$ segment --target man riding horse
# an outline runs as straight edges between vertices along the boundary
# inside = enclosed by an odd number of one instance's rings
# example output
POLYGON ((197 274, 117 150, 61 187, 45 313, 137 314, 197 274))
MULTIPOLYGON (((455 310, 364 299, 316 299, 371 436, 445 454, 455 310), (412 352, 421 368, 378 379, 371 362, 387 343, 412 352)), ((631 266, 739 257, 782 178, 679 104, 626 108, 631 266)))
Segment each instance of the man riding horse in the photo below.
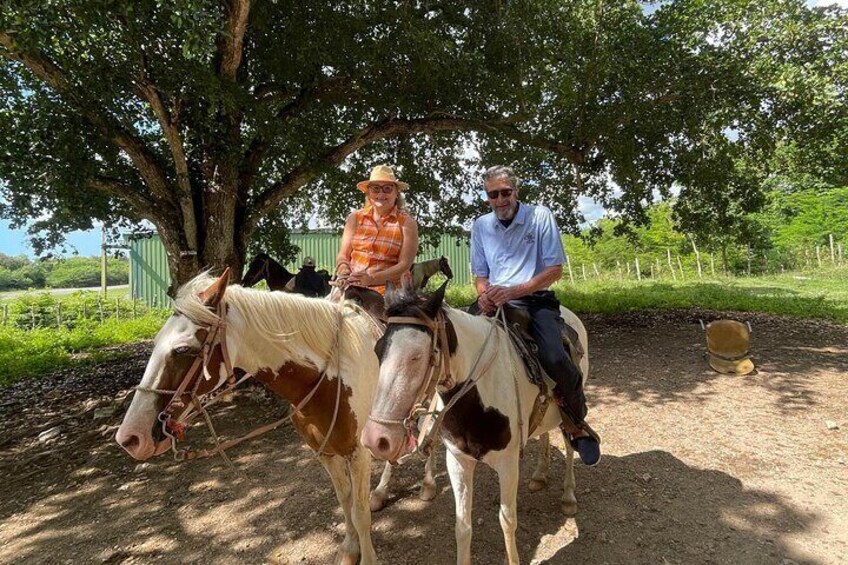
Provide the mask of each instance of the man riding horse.
POLYGON ((497 308, 506 304, 527 310, 531 318, 528 330, 539 347, 539 360, 546 373, 555 381, 554 397, 561 410, 564 431, 585 464, 591 466, 600 460, 599 438, 585 422, 587 409, 580 370, 574 363, 562 342, 561 329, 564 323, 560 315, 558 299, 548 287, 561 278, 565 257, 560 234, 552 213, 544 206, 524 204, 518 201, 519 181, 511 167, 496 166, 488 169, 484 175, 485 190, 492 212, 477 219, 473 224, 471 239, 471 267, 479 300, 468 311, 492 315, 497 308))

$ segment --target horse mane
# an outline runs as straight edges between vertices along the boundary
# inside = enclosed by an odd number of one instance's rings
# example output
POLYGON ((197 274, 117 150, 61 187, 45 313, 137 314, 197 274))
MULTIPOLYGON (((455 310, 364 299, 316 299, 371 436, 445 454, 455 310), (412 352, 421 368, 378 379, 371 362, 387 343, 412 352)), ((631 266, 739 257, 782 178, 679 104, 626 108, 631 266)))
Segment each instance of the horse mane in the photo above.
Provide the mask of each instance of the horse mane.
MULTIPOLYGON (((261 291, 236 285, 227 286, 223 301, 225 305, 238 311, 243 321, 244 342, 250 346, 272 347, 289 358, 303 358, 305 348, 327 358, 336 343, 344 343, 345 348, 353 349, 370 348, 366 336, 371 334, 369 322, 356 311, 346 308, 341 329, 341 335, 337 335, 339 314, 338 305, 323 299, 305 297, 297 294, 261 291)), ((203 272, 185 284, 178 291, 174 309, 200 325, 214 325, 220 318, 202 302, 199 295, 217 279, 203 272)))
MULTIPOLYGON (((423 310, 423 306, 427 301, 430 296, 420 291, 413 291, 408 288, 401 288, 400 290, 386 294, 385 312, 387 318, 395 316, 413 317, 417 318, 428 319, 429 315, 423 310)), ((444 315, 447 323, 447 332, 449 349, 451 353, 455 352, 458 344, 455 330, 447 315, 451 309, 449 305, 443 302, 440 308, 444 315)))

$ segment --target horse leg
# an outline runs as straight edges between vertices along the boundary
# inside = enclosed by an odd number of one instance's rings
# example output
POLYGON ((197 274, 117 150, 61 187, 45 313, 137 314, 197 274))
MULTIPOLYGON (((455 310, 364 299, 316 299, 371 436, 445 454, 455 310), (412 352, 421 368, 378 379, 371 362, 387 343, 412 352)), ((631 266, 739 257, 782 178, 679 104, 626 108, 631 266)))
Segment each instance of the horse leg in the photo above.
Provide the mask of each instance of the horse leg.
POLYGON ((435 479, 434 480, 435 457, 436 448, 431 450, 430 454, 425 463, 425 472, 421 488, 419 494, 419 499, 423 501, 430 501, 434 499, 437 493, 435 479))
POLYGON ((354 526, 359 537, 362 559, 362 565, 375 565, 377 561, 376 553, 371 540, 371 512, 369 506, 369 499, 371 472, 371 454, 366 448, 357 447, 348 462, 353 497, 352 506, 352 517, 354 526))
POLYGON ((504 454, 504 458, 494 467, 498 475, 500 490, 500 504, 499 519, 503 533, 506 552, 506 563, 510 565, 519 565, 519 559, 518 548, 516 539, 517 521, 517 496, 519 477, 519 455, 516 449, 515 453, 504 454))
POLYGON ((547 477, 549 469, 550 457, 550 436, 547 432, 540 435, 538 441, 538 449, 535 469, 528 486, 531 492, 537 492, 547 486, 547 477))
POLYGON ((566 463, 564 483, 564 491, 561 500, 561 505, 563 513, 569 516, 576 515, 578 510, 576 496, 575 492, 576 488, 576 482, 574 472, 574 450, 564 433, 563 435, 566 451, 566 463))
POLYGON ((457 546, 457 565, 471 565, 472 516, 474 471, 476 467, 477 461, 466 456, 454 454, 451 449, 447 449, 446 463, 455 498, 455 508, 456 516, 455 531, 457 546))
POLYGON ((382 473, 378 486, 371 492, 369 500, 369 507, 371 512, 376 512, 382 510, 385 506, 389 495, 388 490, 393 472, 393 466, 387 462, 382 473))
POLYGON ((334 487, 336 496, 341 506, 345 521, 345 537, 340 548, 339 562, 343 565, 354 565, 357 561, 360 553, 358 536, 351 515, 351 506, 352 502, 351 491, 351 484, 344 461, 341 457, 335 456, 321 455, 319 459, 329 474, 334 487))

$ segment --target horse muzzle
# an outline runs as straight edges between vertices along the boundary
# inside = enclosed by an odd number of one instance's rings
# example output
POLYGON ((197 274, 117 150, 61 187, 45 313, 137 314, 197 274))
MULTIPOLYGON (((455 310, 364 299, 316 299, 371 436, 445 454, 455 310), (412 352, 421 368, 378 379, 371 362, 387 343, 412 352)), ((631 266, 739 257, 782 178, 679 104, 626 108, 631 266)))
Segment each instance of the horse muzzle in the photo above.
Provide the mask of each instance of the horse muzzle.
POLYGON ((392 462, 396 462, 401 457, 415 448, 415 439, 407 429, 400 425, 388 425, 375 422, 369 419, 362 431, 360 437, 361 444, 369 450, 375 458, 392 462))
POLYGON ((172 440, 168 438, 159 441, 155 441, 152 435, 147 431, 143 431, 129 427, 122 426, 118 431, 115 438, 117 443, 133 458, 140 461, 144 461, 156 456, 160 455, 171 448, 172 440))

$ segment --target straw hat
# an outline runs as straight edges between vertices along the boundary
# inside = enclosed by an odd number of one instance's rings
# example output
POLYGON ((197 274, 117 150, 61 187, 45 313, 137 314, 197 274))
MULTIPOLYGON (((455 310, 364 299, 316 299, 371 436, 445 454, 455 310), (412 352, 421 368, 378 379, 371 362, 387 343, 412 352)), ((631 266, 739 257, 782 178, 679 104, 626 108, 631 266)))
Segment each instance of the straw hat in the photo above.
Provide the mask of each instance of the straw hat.
POLYGON ((368 192, 368 185, 372 183, 380 183, 384 184, 389 183, 394 183, 399 191, 408 187, 408 184, 397 180, 394 172, 391 167, 384 165, 378 165, 372 169, 369 179, 360 182, 356 185, 359 190, 366 193, 368 192))
POLYGON ((754 371, 755 367, 750 357, 749 349, 750 331, 746 324, 733 320, 718 320, 706 325, 706 331, 707 347, 710 366, 719 373, 745 375, 754 371))

